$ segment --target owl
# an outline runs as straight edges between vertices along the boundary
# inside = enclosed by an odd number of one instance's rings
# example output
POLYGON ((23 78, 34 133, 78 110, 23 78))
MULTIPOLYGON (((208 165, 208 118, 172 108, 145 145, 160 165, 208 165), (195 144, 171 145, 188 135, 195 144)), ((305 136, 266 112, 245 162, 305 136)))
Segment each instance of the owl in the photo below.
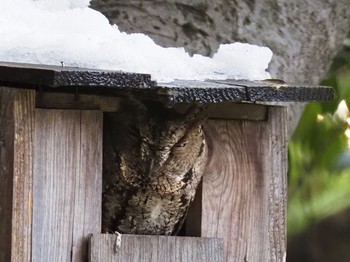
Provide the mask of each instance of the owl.
POLYGON ((207 112, 206 108, 193 105, 185 113, 181 114, 164 107, 159 103, 129 101, 123 106, 121 111, 117 113, 110 113, 105 115, 104 154, 104 183, 102 219, 103 232, 118 232, 126 234, 176 235, 183 223, 189 206, 193 200, 197 187, 203 174, 207 158, 207 147, 203 130, 203 124, 207 118, 207 112))

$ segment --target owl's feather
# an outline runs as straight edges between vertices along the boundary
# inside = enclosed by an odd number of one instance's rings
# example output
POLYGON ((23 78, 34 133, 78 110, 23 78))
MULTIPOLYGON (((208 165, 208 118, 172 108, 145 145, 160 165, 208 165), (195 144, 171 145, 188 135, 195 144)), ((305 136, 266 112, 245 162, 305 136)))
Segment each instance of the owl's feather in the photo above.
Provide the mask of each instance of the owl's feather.
POLYGON ((202 126, 206 118, 205 109, 194 106, 182 115, 154 104, 148 105, 138 105, 131 102, 124 111, 106 115, 105 120, 106 126, 104 160, 104 185, 105 189, 103 197, 103 230, 107 232, 117 232, 132 234, 147 234, 168 235, 176 233, 185 216, 188 208, 194 197, 196 189, 202 176, 207 157, 207 147, 205 141, 205 137, 202 126))

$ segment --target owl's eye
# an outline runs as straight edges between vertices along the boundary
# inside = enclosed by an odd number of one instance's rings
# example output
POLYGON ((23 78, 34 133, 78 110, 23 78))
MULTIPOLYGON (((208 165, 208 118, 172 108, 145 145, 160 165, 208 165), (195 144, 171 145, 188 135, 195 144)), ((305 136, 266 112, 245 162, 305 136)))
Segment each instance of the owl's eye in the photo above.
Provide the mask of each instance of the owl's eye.
POLYGON ((184 142, 177 144, 176 147, 185 147, 188 143, 188 141, 184 141, 184 142))

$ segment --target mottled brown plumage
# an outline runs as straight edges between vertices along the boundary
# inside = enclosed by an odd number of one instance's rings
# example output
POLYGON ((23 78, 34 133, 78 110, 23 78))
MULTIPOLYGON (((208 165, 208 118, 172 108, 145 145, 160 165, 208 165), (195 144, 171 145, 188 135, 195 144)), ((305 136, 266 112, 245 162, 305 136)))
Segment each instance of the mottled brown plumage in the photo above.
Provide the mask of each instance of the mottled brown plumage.
POLYGON ((207 150, 202 125, 206 118, 205 109, 193 106, 182 115, 165 108, 158 104, 146 104, 132 102, 120 112, 106 115, 105 120, 106 126, 104 160, 104 181, 105 191, 103 197, 103 230, 107 232, 117 231, 122 233, 137 234, 154 234, 165 235, 176 234, 183 221, 189 206, 192 201, 199 182, 202 176, 207 157, 207 150))

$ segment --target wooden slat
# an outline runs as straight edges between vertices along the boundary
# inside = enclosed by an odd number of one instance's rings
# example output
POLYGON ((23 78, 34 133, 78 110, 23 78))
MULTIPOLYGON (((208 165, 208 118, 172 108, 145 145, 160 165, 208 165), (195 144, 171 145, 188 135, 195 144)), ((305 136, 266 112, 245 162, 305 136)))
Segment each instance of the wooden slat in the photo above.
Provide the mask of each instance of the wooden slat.
POLYGON ((15 93, 6 88, 1 87, 0 90, 0 164, 1 162, 0 171, 0 251, 0 261, 11 261, 11 240, 10 242, 12 231, 12 205, 13 183, 14 143, 14 130, 13 107, 13 102, 15 93))
MULTIPOLYGON (((37 92, 36 97, 36 108, 65 109, 81 109, 100 110, 104 112, 116 112, 120 110, 122 102, 125 98, 110 96, 102 96, 86 94, 78 94, 50 92, 37 92)), ((235 119, 258 120, 265 120, 267 115, 267 106, 249 103, 235 103, 225 102, 227 103, 210 104, 208 108, 209 117, 215 119, 235 119)), ((177 104, 172 108, 179 112, 183 113, 191 106, 188 104, 177 104)))
POLYGON ((287 125, 288 121, 287 108, 279 107, 274 108, 270 108, 269 118, 270 129, 269 127, 270 136, 269 147, 271 159, 269 159, 268 168, 266 171, 269 175, 268 196, 269 223, 268 224, 270 257, 271 261, 286 261, 286 248, 287 242, 286 227, 287 219, 286 221, 287 209, 287 185, 288 181, 287 177, 288 167, 288 136, 287 125))
POLYGON ((37 108, 60 109, 79 109, 100 110, 104 112, 114 112, 119 111, 121 103, 123 98, 112 96, 104 96, 84 94, 61 93, 53 92, 37 92, 36 106, 37 108))
POLYGON ((67 92, 75 92, 95 94, 111 96, 118 96, 131 94, 140 99, 160 101, 171 107, 175 104, 180 103, 215 103, 249 101, 297 102, 318 101, 331 101, 334 97, 334 91, 332 88, 323 86, 311 86, 301 85, 275 84, 284 81, 259 81, 237 80, 209 80, 205 81, 187 80, 178 80, 168 83, 157 83, 151 80, 151 76, 147 74, 127 73, 119 71, 108 71, 79 68, 73 68, 43 65, 37 65, 2 62, 0 64, 0 84, 4 84, 16 87, 21 87, 26 86, 40 90, 67 92))
POLYGON ((225 261, 284 261, 286 245, 285 217, 286 213, 286 192, 287 152, 286 129, 286 108, 270 107, 268 113, 268 121, 250 121, 210 120, 206 127, 209 149, 209 162, 203 179, 201 203, 201 236, 208 237, 220 237, 225 239, 225 261))
MULTIPOLYGON (((224 102, 226 103, 212 104, 208 104, 208 115, 210 119, 231 119, 254 120, 266 120, 267 116, 267 110, 268 106, 264 105, 255 104, 249 103, 238 103, 224 102)), ((177 104, 172 108, 176 111, 180 113, 185 113, 187 109, 192 105, 188 104, 177 104)))
POLYGON ((211 103, 234 102, 238 102, 247 100, 245 87, 237 86, 232 86, 224 84, 201 81, 193 81, 177 80, 170 83, 162 83, 158 84, 158 90, 155 96, 149 98, 156 99, 158 96, 158 100, 162 98, 171 105, 178 103, 211 103))
POLYGON ((49 257, 53 261, 70 261, 71 255, 71 248, 73 241, 72 236, 74 216, 74 188, 75 178, 79 172, 80 162, 80 111, 73 111, 36 110, 35 141, 35 151, 33 195, 33 235, 32 250, 33 261, 43 261, 49 257))
POLYGON ((12 261, 30 261, 31 249, 31 234, 32 212, 32 196, 33 162, 33 153, 34 129, 35 117, 34 113, 35 109, 35 92, 28 90, 18 93, 14 102, 15 133, 15 141, 14 146, 15 150, 14 161, 14 171, 12 225, 12 246, 11 250, 12 254, 12 261))
POLYGON ((219 104, 212 104, 208 106, 209 112, 209 117, 212 119, 232 119, 253 120, 266 120, 267 114, 267 106, 255 104, 247 103, 221 103, 219 104))
POLYGON ((16 90, 0 87, 0 261, 30 261, 31 247, 31 207, 32 172, 33 150, 33 135, 35 95, 34 91, 26 90, 16 90))
POLYGON ((77 87, 81 86, 88 87, 110 87, 127 89, 131 88, 150 87, 154 85, 149 74, 128 73, 120 71, 101 70, 71 67, 43 65, 6 62, 0 62, 0 82, 2 83, 26 85, 41 87, 45 86, 54 87, 77 87))
POLYGON ((298 102, 319 101, 323 101, 325 102, 334 100, 335 91, 334 89, 326 86, 309 86, 297 84, 288 84, 281 80, 275 79, 267 79, 260 81, 236 80, 209 80, 210 82, 223 84, 228 85, 246 87, 247 101, 263 101, 270 102, 268 101, 279 102, 288 102, 293 101, 298 102))
POLYGON ((262 88, 253 86, 247 88, 247 93, 249 97, 249 101, 283 102, 295 101, 296 102, 310 102, 314 101, 325 102, 331 102, 334 98, 335 91, 328 87, 321 86, 313 87, 311 86, 306 88, 303 86, 293 86, 281 87, 277 89, 272 87, 266 87, 262 88))
POLYGON ((101 206, 102 200, 102 178, 101 174, 102 154, 102 116, 101 112, 95 111, 81 111, 81 126, 80 165, 80 172, 77 174, 75 182, 75 194, 73 232, 73 261, 87 261, 88 256, 88 244, 89 238, 91 233, 101 232, 101 224, 102 210, 101 206))
POLYGON ((223 243, 222 239, 214 238, 173 237, 169 236, 161 236, 121 235, 121 245, 117 252, 115 251, 116 235, 106 234, 98 234, 92 236, 90 244, 90 262, 114 262, 118 261, 127 262, 150 262, 148 261, 157 262, 223 262, 223 243))
POLYGON ((48 257, 52 261, 86 261, 87 237, 91 234, 100 232, 101 228, 102 162, 102 114, 97 111, 52 110, 36 109, 35 136, 35 150, 33 192, 33 228, 32 261, 47 261, 48 257))

